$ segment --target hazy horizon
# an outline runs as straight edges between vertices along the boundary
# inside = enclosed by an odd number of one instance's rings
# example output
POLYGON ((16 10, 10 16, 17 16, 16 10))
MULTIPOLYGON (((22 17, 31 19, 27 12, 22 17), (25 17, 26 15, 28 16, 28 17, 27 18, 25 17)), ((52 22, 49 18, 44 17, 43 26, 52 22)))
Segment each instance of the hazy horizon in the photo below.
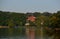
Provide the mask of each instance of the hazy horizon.
POLYGON ((49 12, 53 13, 59 11, 60 11, 60 0, 0 0, 0 11, 4 11, 15 12, 20 12, 24 13, 31 12, 49 12))

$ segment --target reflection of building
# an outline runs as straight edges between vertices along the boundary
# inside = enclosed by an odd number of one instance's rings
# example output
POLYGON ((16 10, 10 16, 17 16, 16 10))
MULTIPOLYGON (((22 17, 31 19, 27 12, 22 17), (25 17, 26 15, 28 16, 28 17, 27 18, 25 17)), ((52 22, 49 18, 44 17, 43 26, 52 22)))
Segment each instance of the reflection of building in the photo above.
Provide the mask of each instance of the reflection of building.
POLYGON ((30 26, 29 23, 24 24, 26 25, 26 31, 27 39, 35 39, 35 32, 34 27, 28 27, 30 26))
POLYGON ((28 16, 26 22, 28 23, 25 24, 26 28, 26 31, 27 39, 35 39, 35 35, 34 26, 33 28, 34 24, 33 25, 32 27, 31 24, 35 21, 35 17, 33 16, 28 16))

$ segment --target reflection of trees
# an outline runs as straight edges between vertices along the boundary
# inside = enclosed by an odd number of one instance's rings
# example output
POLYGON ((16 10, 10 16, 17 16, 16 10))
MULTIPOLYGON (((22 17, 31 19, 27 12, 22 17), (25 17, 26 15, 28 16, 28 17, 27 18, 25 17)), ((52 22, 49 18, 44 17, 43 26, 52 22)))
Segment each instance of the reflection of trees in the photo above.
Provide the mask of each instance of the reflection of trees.
POLYGON ((7 37, 8 35, 8 29, 6 28, 0 28, 0 38, 3 37, 7 37))
MULTIPOLYGON (((59 38, 60 36, 59 36, 60 34, 59 33, 60 33, 60 30, 59 30, 60 29, 60 11, 57 11, 57 12, 52 14, 48 12, 40 13, 40 12, 35 12, 35 13, 32 13, 33 15, 36 16, 36 21, 34 23, 30 22, 30 24, 35 26, 36 25, 36 28, 38 28, 36 29, 36 32, 38 35, 40 35, 40 32, 39 30, 41 25, 41 22, 43 20, 44 23, 43 26, 45 30, 44 30, 44 34, 47 34, 48 33, 48 35, 50 35, 50 36, 54 35, 55 37, 58 37, 57 39, 59 38), (36 24, 34 25, 34 24, 36 24), (46 32, 46 33, 45 33, 46 32)), ((3 12, 3 11, 0 11, 0 24, 1 26, 9 26, 10 28, 8 29, 11 34, 13 32, 13 30, 15 30, 15 29, 13 29, 15 26, 18 26, 21 27, 21 26, 24 26, 26 22, 26 17, 29 13, 28 14, 24 14, 24 13, 16 13, 16 12, 3 12)), ((23 30, 20 28, 19 29, 16 29, 17 33, 19 33, 19 32, 21 33, 24 32, 24 29, 23 30)))
POLYGON ((53 28, 51 29, 55 31, 53 32, 52 32, 55 37, 53 38, 56 39, 60 39, 60 12, 57 12, 55 15, 54 13, 50 19, 50 24, 51 22, 50 26, 53 28))

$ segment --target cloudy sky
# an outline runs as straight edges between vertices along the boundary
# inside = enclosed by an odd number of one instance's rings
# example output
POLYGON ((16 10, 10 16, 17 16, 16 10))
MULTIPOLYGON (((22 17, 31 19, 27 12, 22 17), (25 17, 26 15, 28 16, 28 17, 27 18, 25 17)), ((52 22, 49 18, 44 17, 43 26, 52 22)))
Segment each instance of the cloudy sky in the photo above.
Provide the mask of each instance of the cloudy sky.
POLYGON ((4 11, 17 12, 56 12, 60 10, 60 0, 0 0, 0 11, 4 11))

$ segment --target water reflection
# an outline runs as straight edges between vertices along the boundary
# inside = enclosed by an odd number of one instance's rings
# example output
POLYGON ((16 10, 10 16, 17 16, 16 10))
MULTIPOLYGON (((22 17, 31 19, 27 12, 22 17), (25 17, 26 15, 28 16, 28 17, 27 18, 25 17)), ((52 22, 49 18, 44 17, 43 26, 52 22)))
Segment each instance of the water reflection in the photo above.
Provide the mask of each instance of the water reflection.
MULTIPOLYGON (((17 37, 13 37, 1 38, 0 39, 27 39, 27 37, 25 36, 21 37, 19 36, 15 36, 17 37)), ((54 39, 50 37, 47 37, 49 38, 44 37, 43 39, 54 39)), ((40 39, 40 37, 35 37, 35 39, 40 39)))
MULTIPOLYGON (((39 35, 40 33, 38 33, 40 30, 34 29, 34 30, 32 29, 31 30, 28 30, 29 32, 26 32, 26 29, 25 28, 10 28, 10 29, 0 29, 0 39, 27 39, 28 37, 30 37, 29 39, 32 39, 34 37, 34 39, 40 39, 42 37, 39 35), (27 36, 27 34, 26 33, 28 33, 29 36, 27 36), (36 33, 37 32, 37 33, 36 33), (38 34, 38 35, 37 34, 38 34), (32 38, 31 37, 32 37, 32 38)), ((47 34, 45 36, 43 36, 43 39, 53 39, 53 36, 52 37, 47 36, 47 34)))

